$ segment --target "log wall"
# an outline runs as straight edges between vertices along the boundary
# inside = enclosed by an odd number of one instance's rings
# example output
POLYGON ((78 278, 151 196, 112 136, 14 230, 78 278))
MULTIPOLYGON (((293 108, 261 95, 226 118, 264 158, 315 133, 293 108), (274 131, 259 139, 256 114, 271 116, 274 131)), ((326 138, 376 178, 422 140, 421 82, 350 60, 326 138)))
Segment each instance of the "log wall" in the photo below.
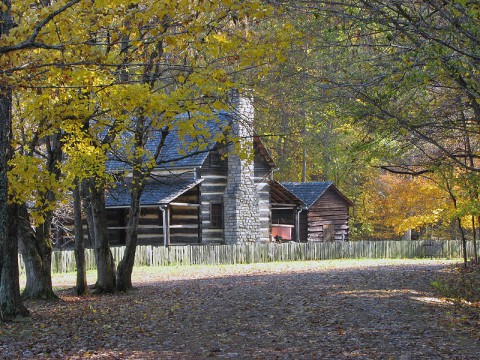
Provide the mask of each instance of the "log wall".
MULTIPOLYGON (((200 225, 200 215, 199 211, 200 207, 200 194, 199 186, 197 186, 175 199, 175 203, 182 203, 191 204, 191 206, 177 205, 171 205, 169 213, 170 217, 170 244, 197 244, 201 242, 200 225)), ((160 221, 161 224, 163 228, 163 221, 160 221)))
POLYGON ((260 235, 259 242, 270 242, 271 224, 271 216, 270 193, 270 187, 268 182, 271 169, 270 165, 265 162, 261 156, 258 153, 254 162, 254 179, 258 196, 259 206, 260 228, 260 235))
MULTIPOLYGON (((170 244, 194 244, 199 243, 199 206, 186 206, 172 205, 169 212, 170 220, 170 244)), ((145 207, 141 209, 138 230, 138 245, 163 245, 164 241, 163 230, 163 214, 159 207, 145 207)), ((124 208, 109 208, 107 211, 107 217, 109 233, 109 238, 111 245, 123 245, 125 241, 128 217, 128 209, 124 208)), ((182 203, 199 204, 199 190, 197 186, 175 199, 177 203, 182 203)))
POLYGON ((310 208, 307 214, 308 230, 307 241, 343 241, 348 240, 348 232, 349 208, 348 203, 329 187, 325 192, 310 208))
MULTIPOLYGON (((208 156, 198 174, 203 180, 200 185, 175 199, 174 203, 186 203, 198 206, 189 206, 171 205, 169 212, 169 228, 170 244, 176 245, 185 244, 221 244, 225 242, 224 227, 213 227, 211 223, 211 204, 224 204, 227 181, 227 160, 222 158, 218 152, 212 151, 208 156)), ((258 241, 263 242, 270 241, 271 208, 270 203, 270 190, 268 182, 271 167, 259 154, 257 149, 254 164, 254 175, 255 191, 259 204, 259 211, 260 229, 258 241)), ((143 208, 139 223, 138 236, 138 244, 163 244, 164 240, 163 231, 163 220, 162 211, 157 207, 143 208)), ((125 245, 126 225, 128 221, 128 209, 110 208, 107 213, 110 243, 114 245, 125 245)), ((85 226, 85 236, 88 240, 88 232, 85 226)))
POLYGON ((224 194, 227 183, 227 163, 226 159, 219 159, 218 154, 210 153, 202 167, 201 174, 203 181, 200 185, 200 213, 201 235, 201 244, 219 244, 224 242, 224 233, 223 228, 215 228, 211 226, 211 216, 210 212, 211 208, 211 204, 223 204, 224 200, 224 194))
MULTIPOLYGON (((210 211, 212 203, 219 204, 224 204, 225 191, 227 184, 227 159, 221 159, 218 162, 218 156, 213 151, 207 158, 201 170, 201 176, 203 181, 200 185, 200 204, 201 240, 201 244, 219 244, 224 243, 224 230, 212 227, 210 221, 211 216, 210 211)), ((271 211, 270 206, 270 193, 268 181, 268 176, 270 172, 270 167, 260 156, 256 156, 254 163, 254 181, 256 185, 256 191, 258 195, 260 224, 260 242, 266 242, 270 240, 270 226, 271 220, 270 215, 271 211)))

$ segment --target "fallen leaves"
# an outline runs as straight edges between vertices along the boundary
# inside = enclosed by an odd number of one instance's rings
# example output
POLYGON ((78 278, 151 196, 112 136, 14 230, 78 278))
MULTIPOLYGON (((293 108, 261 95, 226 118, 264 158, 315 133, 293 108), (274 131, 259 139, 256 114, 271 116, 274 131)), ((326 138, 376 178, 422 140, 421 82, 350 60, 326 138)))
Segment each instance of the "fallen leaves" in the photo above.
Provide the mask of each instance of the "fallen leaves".
POLYGON ((237 266, 182 269, 181 274, 150 271, 143 281, 142 271, 135 278, 136 290, 123 294, 80 297, 73 296, 69 290, 61 291, 59 302, 30 302, 28 306, 32 311, 32 318, 22 322, 9 324, 0 330, 0 358, 41 359, 192 359, 212 358, 257 359, 320 359, 325 358, 348 359, 451 358, 452 354, 462 359, 477 359, 480 354, 478 338, 459 331, 452 331, 440 321, 452 305, 447 303, 429 303, 418 301, 414 297, 435 297, 429 284, 436 271, 446 266, 433 261, 374 263, 339 262, 314 262, 301 265, 237 266))

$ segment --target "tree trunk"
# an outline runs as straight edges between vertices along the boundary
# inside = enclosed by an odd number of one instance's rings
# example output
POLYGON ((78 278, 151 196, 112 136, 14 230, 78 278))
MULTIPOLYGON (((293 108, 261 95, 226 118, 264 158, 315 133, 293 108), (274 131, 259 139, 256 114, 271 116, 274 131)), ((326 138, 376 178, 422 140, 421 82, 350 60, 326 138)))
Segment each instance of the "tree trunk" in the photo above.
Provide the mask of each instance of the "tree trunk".
MULTIPOLYGON (((127 227, 126 246, 124 255, 117 268, 116 291, 126 291, 132 288, 131 276, 134 264, 138 235, 138 227, 140 216, 140 199, 145 187, 146 180, 151 173, 152 168, 142 169, 141 165, 144 160, 142 153, 138 156, 136 162, 133 166, 130 195, 131 195, 130 207, 127 227)), ((135 145, 136 149, 144 148, 147 138, 145 128, 145 119, 143 116, 138 118, 136 122, 135 141, 135 145)), ((165 140, 169 132, 168 127, 162 129, 162 137, 153 155, 153 159, 157 159, 161 150, 165 144, 165 140)))
POLYGON ((48 216, 44 223, 35 230, 32 229, 26 204, 18 205, 18 237, 20 241, 20 248, 25 265, 27 283, 22 295, 25 299, 57 299, 57 296, 53 293, 51 274, 51 269, 52 247, 50 239, 50 230, 52 215, 48 216))
MULTIPOLYGON (((6 202, 1 199, 3 194, 0 193, 0 288, 0 320, 5 320, 19 316, 28 316, 29 312, 23 304, 20 294, 18 258, 18 244, 17 237, 18 213, 16 204, 11 204, 7 206, 6 202)), ((2 189, 3 184, 0 184, 0 189, 2 189)))
MULTIPOLYGON (((18 257, 18 242, 16 234, 17 216, 16 205, 8 205, 8 186, 7 171, 8 161, 12 155, 11 142, 12 108, 12 92, 10 87, 5 84, 0 84, 0 319, 12 318, 20 315, 24 316, 28 315, 28 311, 23 304, 20 295, 18 257)), ((3 0, 1 4, 0 13, 0 37, 8 33, 13 24, 10 14, 10 1, 3 0)))
POLYGON ((471 218, 472 222, 473 240, 473 245, 474 257, 475 263, 478 263, 478 258, 477 241, 476 224, 475 217, 473 214, 471 218))
POLYGON ((460 232, 462 245, 462 253, 464 262, 464 266, 466 269, 468 260, 467 253, 467 244, 464 230, 461 223, 461 218, 457 218, 457 224, 460 232))
POLYGON ((93 216, 92 212, 90 196, 90 181, 85 179, 81 182, 80 187, 80 194, 82 202, 82 207, 86 217, 88 234, 89 245, 93 247, 93 242, 95 237, 94 230, 93 216))
MULTIPOLYGON (((83 179, 80 185, 80 193, 82 202, 82 206, 84 213, 86 217, 87 227, 88 234, 89 246, 94 249, 95 263, 97 265, 99 261, 97 252, 94 245, 95 239, 94 225, 93 214, 91 203, 91 196, 90 192, 91 180, 87 179, 83 179)), ((97 281, 92 287, 95 289, 97 286, 97 281)))
POLYGON ((135 257, 138 235, 138 227, 140 215, 140 198, 143 191, 143 186, 142 189, 132 189, 131 196, 131 201, 127 226, 126 247, 124 255, 117 268, 116 287, 116 291, 126 291, 132 288, 131 276, 133 269, 135 257))
POLYGON ((87 292, 86 265, 85 256, 85 248, 83 232, 82 215, 82 208, 80 192, 80 186, 78 180, 76 180, 74 190, 73 188, 74 201, 73 205, 74 209, 74 226, 75 248, 75 256, 77 276, 76 279, 76 295, 85 295, 87 292))
MULTIPOLYGON (((27 282, 26 287, 22 295, 26 298, 57 299, 52 287, 51 270, 51 264, 53 247, 52 242, 51 225, 54 217, 53 210, 44 210, 43 216, 45 220, 32 231, 28 210, 26 204, 19 205, 20 224, 19 231, 22 253, 26 268, 27 282)), ((57 181, 60 177, 61 173, 58 165, 61 163, 62 155, 61 133, 57 133, 48 136, 43 139, 44 144, 47 151, 46 168, 49 174, 54 175, 57 181)), ((48 188, 47 190, 38 194, 39 199, 46 204, 54 204, 57 196, 54 189, 48 188)))
POLYGON ((477 216, 476 226, 473 230, 476 236, 475 241, 475 260, 478 264, 478 248, 477 244, 478 238, 480 234, 480 216, 477 216))
POLYGON ((115 289, 115 266, 109 243, 106 213, 105 208, 105 194, 104 187, 94 183, 90 187, 90 204, 92 213, 94 240, 94 247, 96 255, 97 265, 97 280, 95 292, 100 293, 112 293, 115 289))
POLYGON ((409 229, 403 234, 402 239, 403 240, 408 240, 408 241, 412 240, 412 231, 413 230, 409 229))

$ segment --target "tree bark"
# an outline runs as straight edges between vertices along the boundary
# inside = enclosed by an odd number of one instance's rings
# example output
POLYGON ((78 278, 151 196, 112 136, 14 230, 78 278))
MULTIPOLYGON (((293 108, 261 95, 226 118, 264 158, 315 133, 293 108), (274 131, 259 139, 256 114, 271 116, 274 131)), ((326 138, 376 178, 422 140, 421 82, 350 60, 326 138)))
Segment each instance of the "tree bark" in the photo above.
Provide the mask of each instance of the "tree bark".
POLYGON ((19 278, 18 255, 17 227, 18 223, 18 206, 15 204, 6 205, 6 202, 1 201, 0 207, 7 208, 6 211, 0 211, 0 221, 5 220, 5 224, 0 225, 0 233, 4 228, 5 238, 0 240, 0 266, 1 270, 0 277, 0 319, 3 320, 13 318, 17 316, 28 316, 29 312, 23 304, 20 293, 19 278))
MULTIPOLYGON (((10 142, 11 141, 12 111, 12 89, 8 84, 2 83, 0 86, 0 320, 20 315, 24 316, 28 315, 28 311, 23 304, 20 294, 18 259, 18 242, 16 234, 17 216, 16 205, 12 204, 8 205, 8 181, 7 177, 8 161, 11 157, 13 153, 10 142)), ((13 20, 11 14, 11 0, 2 0, 0 10, 0 37, 9 33, 9 31, 13 26, 13 20)))
POLYGON ((93 217, 90 198, 90 180, 84 179, 80 185, 80 194, 82 202, 82 207, 86 217, 89 242, 89 246, 93 246, 93 243, 95 236, 93 229, 94 229, 93 221, 93 217))
MULTIPOLYGON (((22 254, 25 262, 27 279, 26 287, 22 295, 24 298, 57 299, 53 291, 51 275, 51 262, 53 249, 51 227, 54 215, 53 210, 48 209, 43 212, 44 221, 32 231, 28 210, 26 204, 19 206, 20 223, 19 232, 22 254)), ((60 132, 46 137, 42 141, 45 146, 47 155, 46 164, 46 170, 58 180, 61 175, 59 167, 62 157, 62 152, 61 137, 60 132)), ((57 196, 54 189, 48 189, 44 192, 40 192, 37 196, 47 204, 54 204, 57 196)))
POLYGON ((131 193, 131 202, 127 226, 126 247, 124 255, 117 268, 116 283, 116 291, 126 291, 132 288, 131 275, 133 270, 138 236, 138 227, 140 215, 140 198, 143 191, 143 187, 140 189, 133 189, 131 193))
MULTIPOLYGON (((132 288, 131 276, 134 264, 138 235, 138 227, 140 216, 140 199, 145 187, 147 178, 151 175, 152 168, 142 168, 143 155, 140 155, 133 166, 130 195, 131 197, 129 214, 127 226, 126 247, 124 255, 117 268, 116 291, 126 291, 132 288)), ((145 120, 144 116, 137 118, 135 136, 135 143, 136 149, 141 149, 145 146, 148 136, 146 136, 147 132, 145 126, 145 120)), ((170 130, 166 126, 162 131, 162 135, 152 159, 157 159, 161 150, 165 144, 165 140, 170 130)))
POLYGON ((94 247, 96 255, 97 267, 97 281, 95 289, 95 293, 112 293, 115 289, 115 263, 110 248, 108 236, 108 232, 105 205, 105 191, 104 187, 98 184, 92 183, 90 185, 90 204, 92 213, 94 240, 94 247))
POLYGON ((467 243, 464 229, 463 228, 461 222, 461 218, 457 218, 457 224, 460 232, 462 245, 462 252, 464 263, 464 268, 467 268, 468 259, 467 254, 467 243))
POLYGON ((53 291, 51 275, 51 269, 52 247, 50 239, 50 229, 53 216, 49 216, 42 225, 33 230, 29 218, 28 210, 25 204, 18 205, 18 206, 18 237, 20 241, 20 248, 25 265, 26 273, 26 286, 22 294, 23 298, 28 299, 58 299, 53 291))
POLYGON ((475 263, 478 263, 478 258, 477 241, 476 224, 475 217, 473 214, 471 218, 472 223, 473 241, 473 245, 474 257, 475 263))
POLYGON ((75 248, 75 257, 77 273, 76 282, 76 295, 85 295, 87 292, 86 265, 85 256, 85 248, 83 232, 82 215, 82 208, 80 192, 80 186, 78 180, 75 182, 75 186, 73 190, 74 200, 73 207, 74 205, 74 226, 75 248))

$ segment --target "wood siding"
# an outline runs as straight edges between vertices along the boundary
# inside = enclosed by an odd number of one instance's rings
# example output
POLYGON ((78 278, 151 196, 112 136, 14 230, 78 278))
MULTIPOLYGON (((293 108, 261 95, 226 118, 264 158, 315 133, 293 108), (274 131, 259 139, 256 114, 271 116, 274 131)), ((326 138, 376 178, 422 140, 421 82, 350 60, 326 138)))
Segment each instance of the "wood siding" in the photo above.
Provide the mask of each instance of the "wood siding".
POLYGON ((171 204, 169 213, 170 217, 170 244, 174 245, 185 244, 197 244, 201 242, 200 231, 199 215, 200 203, 199 186, 196 186, 180 196, 175 201, 175 203, 184 203, 193 205, 194 206, 172 205, 171 204))
MULTIPOLYGON (((211 204, 224 204, 225 191, 227 184, 227 159, 222 159, 216 151, 211 151, 201 168, 197 170, 197 176, 203 180, 199 185, 174 200, 176 204, 180 203, 195 204, 199 206, 189 206, 173 205, 169 206, 169 237, 171 245, 192 244, 224 244, 224 228, 211 225, 211 204)), ((271 221, 270 188, 268 181, 271 167, 263 158, 256 148, 256 154, 254 162, 254 180, 259 203, 260 235, 258 242, 270 242, 271 221)), ((139 225, 139 244, 163 245, 164 241, 162 211, 158 208, 142 208, 142 214, 139 225)), ((109 233, 112 245, 124 245, 125 239, 128 209, 107 209, 109 233)), ((181 176, 186 176, 192 172, 185 171, 181 176)))
MULTIPOLYGON (((223 229, 212 228, 210 222, 210 214, 211 204, 224 204, 224 195, 227 184, 227 159, 221 159, 218 163, 218 156, 211 153, 207 159, 201 171, 201 176, 203 181, 200 185, 200 198, 201 243, 204 244, 219 244, 224 242, 224 233, 223 229), (211 161, 215 158, 215 162, 211 161)), ((271 221, 270 208, 270 194, 268 180, 270 169, 269 165, 257 155, 255 158, 254 167, 256 190, 258 194, 259 204, 260 230, 260 237, 259 241, 264 242, 270 241, 270 225, 271 221)))
POLYGON ((307 240, 310 241, 344 241, 348 240, 348 223, 349 217, 348 212, 349 208, 349 204, 333 190, 329 188, 325 192, 309 209, 306 216, 308 229, 307 240), (331 227, 331 233, 330 230, 326 230, 331 227))
MULTIPOLYGON (((172 205, 169 210, 170 218, 170 244, 178 245, 181 244, 195 244, 199 243, 199 207, 191 206, 172 205)), ((145 207, 141 209, 138 230, 138 244, 164 245, 163 224, 163 215, 159 207, 145 207)), ((128 208, 109 208, 107 211, 107 221, 109 232, 109 240, 112 245, 120 245, 124 244, 126 235, 126 226, 128 218, 128 208)), ((181 203, 198 204, 199 194, 198 185, 177 198, 175 203, 181 203)))
POLYGON ((300 241, 303 242, 307 242, 308 240, 308 223, 307 210, 306 212, 305 210, 300 213, 300 241))
POLYGON ((270 187, 268 182, 271 170, 270 166, 259 153, 258 149, 256 149, 257 154, 256 154, 254 162, 254 180, 257 187, 257 191, 259 202, 260 231, 260 242, 267 242, 271 241, 270 235, 271 231, 271 215, 270 192, 270 187))
MULTIPOLYGON (((163 235, 160 210, 157 208, 142 208, 138 229, 138 244, 163 244, 163 235)), ((128 219, 128 208, 113 208, 107 209, 107 222, 110 245, 121 245, 125 243, 126 233, 126 226, 128 219)))
POLYGON ((227 160, 218 157, 218 153, 214 152, 210 153, 201 169, 201 176, 203 181, 200 185, 200 213, 201 243, 204 244, 220 244, 224 242, 224 232, 222 228, 212 228, 210 221, 211 215, 211 204, 223 204, 223 198, 227 182, 227 160))

